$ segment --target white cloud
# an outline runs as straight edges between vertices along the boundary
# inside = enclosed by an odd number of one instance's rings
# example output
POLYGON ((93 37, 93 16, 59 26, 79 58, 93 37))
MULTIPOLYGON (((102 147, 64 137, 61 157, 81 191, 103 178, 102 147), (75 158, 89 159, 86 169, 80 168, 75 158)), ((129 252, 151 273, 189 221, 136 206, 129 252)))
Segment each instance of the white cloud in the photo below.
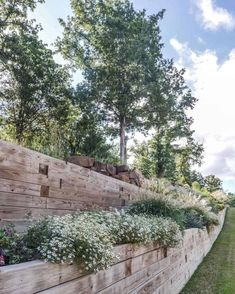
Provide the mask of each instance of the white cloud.
POLYGON ((203 138, 205 149, 205 162, 202 167, 203 174, 215 173, 224 180, 235 179, 235 81, 235 49, 232 50, 225 61, 220 65, 216 52, 211 50, 206 50, 202 52, 196 52, 189 48, 187 44, 183 44, 176 40, 170 40, 179 55, 177 66, 186 68, 186 79, 190 84, 193 90, 193 94, 199 99, 195 108, 192 113, 194 119, 194 123, 193 127, 196 131, 198 137, 203 138), (179 44, 175 48, 174 44, 179 44))
POLYGON ((221 27, 230 30, 228 29, 233 29, 235 26, 235 19, 233 15, 229 13, 229 11, 224 8, 218 7, 216 5, 213 0, 195 0, 195 2, 200 12, 200 21, 202 21, 202 23, 205 29, 212 30, 216 30, 221 27))
POLYGON ((170 38, 170 43, 173 48, 177 51, 178 51, 178 52, 183 50, 184 48, 184 44, 180 43, 177 39, 173 38, 171 40, 170 38))
POLYGON ((198 37, 197 38, 198 43, 203 44, 207 43, 204 41, 204 38, 203 40, 200 36, 198 37))

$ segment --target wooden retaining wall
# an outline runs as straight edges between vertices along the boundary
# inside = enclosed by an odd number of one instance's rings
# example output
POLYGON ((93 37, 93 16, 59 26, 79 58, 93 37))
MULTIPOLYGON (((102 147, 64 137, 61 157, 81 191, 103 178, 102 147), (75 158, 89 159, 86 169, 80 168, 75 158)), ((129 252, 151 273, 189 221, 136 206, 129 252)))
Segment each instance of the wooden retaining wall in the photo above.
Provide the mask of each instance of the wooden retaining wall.
POLYGON ((119 208, 125 205, 130 201, 137 200, 143 194, 152 194, 150 192, 116 179, 103 175, 82 167, 53 158, 31 150, 5 142, 0 140, 0 225, 7 221, 26 220, 46 215, 61 215, 83 209, 91 209, 99 207, 104 208, 115 207, 119 208))
POLYGON ((207 230, 193 229, 186 230, 184 236, 183 240, 179 246, 175 248, 164 248, 160 247, 156 244, 151 244, 147 246, 140 246, 128 244, 115 247, 115 253, 120 253, 120 258, 110 269, 101 271, 96 274, 84 275, 80 269, 75 265, 60 265, 38 261, 34 261, 0 268, 0 294, 30 294, 34 293, 53 294, 92 294, 96 293, 109 294, 149 294, 153 293, 160 294, 177 294, 184 286, 210 249, 222 228, 224 222, 225 210, 219 214, 220 225, 212 227, 208 234, 207 230))

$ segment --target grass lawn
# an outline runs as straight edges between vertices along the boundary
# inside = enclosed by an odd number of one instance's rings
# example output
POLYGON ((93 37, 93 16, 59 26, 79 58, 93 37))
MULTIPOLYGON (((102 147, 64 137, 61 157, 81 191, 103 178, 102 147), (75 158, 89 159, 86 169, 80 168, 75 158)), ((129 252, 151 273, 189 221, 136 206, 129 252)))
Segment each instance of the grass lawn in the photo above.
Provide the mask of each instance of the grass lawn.
POLYGON ((215 242, 209 254, 205 258, 183 290, 181 294, 225 294, 235 294, 235 208, 230 208, 227 213, 223 229, 218 238, 215 242))

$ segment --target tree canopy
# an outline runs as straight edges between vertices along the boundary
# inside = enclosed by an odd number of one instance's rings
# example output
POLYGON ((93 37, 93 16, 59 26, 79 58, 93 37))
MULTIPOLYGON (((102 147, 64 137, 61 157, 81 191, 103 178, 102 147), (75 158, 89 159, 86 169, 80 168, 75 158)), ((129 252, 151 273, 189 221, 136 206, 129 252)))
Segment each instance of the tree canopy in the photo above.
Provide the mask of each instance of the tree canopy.
POLYGON ((62 157, 72 154, 88 155, 107 162, 127 162, 128 140, 133 139, 137 131, 147 136, 145 142, 138 142, 132 150, 135 158, 134 165, 148 177, 163 177, 191 185, 195 181, 210 192, 221 188, 221 180, 212 175, 205 178, 199 173, 192 169, 192 165, 201 165, 203 156, 203 146, 194 139, 193 120, 189 113, 194 107, 197 100, 192 94, 184 79, 184 69, 178 69, 172 59, 164 58, 160 24, 164 16, 164 10, 150 16, 145 10, 136 10, 130 0, 71 0, 72 15, 65 20, 59 20, 63 28, 63 36, 57 39, 55 53, 39 39, 39 32, 42 28, 35 20, 29 19, 28 12, 45 0, 1 0, 0 5, 0 103, 1 109, 0 136, 54 156, 62 157), (82 71, 83 79, 76 87, 72 86, 71 69, 82 71), (60 52, 69 63, 66 67, 55 62, 54 54, 60 52), (119 149, 115 142, 119 137, 119 149))
POLYGON ((214 175, 209 175, 205 177, 205 187, 209 192, 213 192, 217 190, 221 190, 222 188, 222 182, 219 178, 214 175))
POLYGON ((67 22, 61 21, 64 31, 63 39, 58 40, 58 45, 64 57, 71 61, 72 65, 83 70, 85 80, 83 84, 87 91, 87 100, 91 101, 95 106, 96 111, 104 122, 106 122, 111 134, 120 138, 120 158, 122 162, 126 163, 126 150, 127 134, 137 130, 142 131, 155 127, 159 128, 171 124, 176 127, 188 122, 185 113, 186 109, 193 108, 195 102, 183 79, 183 71, 179 71, 175 68, 172 60, 168 60, 163 58, 159 21, 163 18, 164 11, 148 16, 145 10, 137 12, 129 1, 101 1, 87 0, 85 1, 72 1, 73 17, 68 17, 67 22))
POLYGON ((6 62, 2 63, 4 70, 4 76, 1 78, 5 80, 5 86, 1 90, 1 96, 3 100, 3 106, 2 110, 5 115, 5 124, 15 126, 12 130, 15 139, 19 142, 31 137, 34 133, 42 131, 47 120, 55 121, 61 124, 65 123, 68 113, 71 94, 70 87, 70 77, 63 67, 55 63, 51 50, 47 49, 43 43, 38 38, 36 33, 31 33, 20 31, 17 35, 15 32, 12 36, 12 42, 7 44, 5 48, 6 62))

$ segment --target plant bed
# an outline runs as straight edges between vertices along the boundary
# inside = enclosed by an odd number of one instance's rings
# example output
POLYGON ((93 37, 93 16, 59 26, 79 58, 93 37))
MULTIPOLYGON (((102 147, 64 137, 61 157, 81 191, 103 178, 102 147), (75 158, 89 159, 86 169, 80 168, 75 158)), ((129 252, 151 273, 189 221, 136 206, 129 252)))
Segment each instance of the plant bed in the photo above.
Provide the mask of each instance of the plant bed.
POLYGON ((112 264, 114 258, 113 251, 114 246, 127 243, 133 243, 144 244, 152 242, 157 242, 163 246, 174 246, 179 242, 182 236, 178 224, 172 220, 160 217, 156 217, 144 215, 131 215, 123 211, 119 212, 113 212, 102 211, 98 212, 83 212, 75 215, 55 216, 44 218, 34 222, 24 234, 20 235, 15 232, 13 228, 5 228, 0 230, 0 248, 6 251, 10 264, 22 262, 40 258, 40 259, 57 263, 64 263, 68 264, 75 263, 82 267, 89 272, 95 272, 108 267, 112 264))
POLYGON ((0 268, 0 294, 29 294, 38 292, 62 294, 77 293, 133 293, 143 293, 149 289, 147 293, 151 293, 157 289, 162 293, 163 289, 167 293, 178 293, 207 253, 221 230, 223 223, 225 211, 219 214, 220 225, 212 227, 210 231, 198 229, 189 229, 185 231, 183 239, 177 247, 171 248, 162 247, 158 243, 144 244, 146 245, 127 244, 116 246, 113 251, 114 255, 119 255, 119 259, 115 260, 113 265, 109 268, 98 272, 89 274, 76 265, 70 265, 50 263, 37 260, 19 264, 6 266, 0 268))

